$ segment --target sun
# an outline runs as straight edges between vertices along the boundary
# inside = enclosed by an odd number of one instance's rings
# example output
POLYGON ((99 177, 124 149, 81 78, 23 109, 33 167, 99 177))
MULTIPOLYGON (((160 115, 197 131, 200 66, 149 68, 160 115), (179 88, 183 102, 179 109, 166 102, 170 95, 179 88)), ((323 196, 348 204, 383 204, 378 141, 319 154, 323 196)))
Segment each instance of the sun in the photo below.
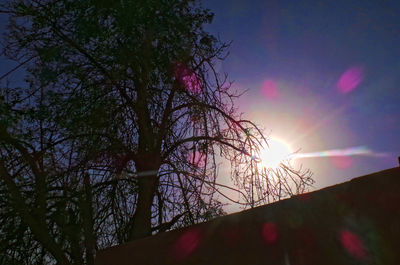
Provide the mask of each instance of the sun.
POLYGON ((292 152, 290 147, 288 144, 281 140, 276 138, 270 138, 268 141, 268 146, 265 145, 261 151, 260 152, 260 161, 262 166, 268 169, 277 169, 283 160, 285 160, 292 152))

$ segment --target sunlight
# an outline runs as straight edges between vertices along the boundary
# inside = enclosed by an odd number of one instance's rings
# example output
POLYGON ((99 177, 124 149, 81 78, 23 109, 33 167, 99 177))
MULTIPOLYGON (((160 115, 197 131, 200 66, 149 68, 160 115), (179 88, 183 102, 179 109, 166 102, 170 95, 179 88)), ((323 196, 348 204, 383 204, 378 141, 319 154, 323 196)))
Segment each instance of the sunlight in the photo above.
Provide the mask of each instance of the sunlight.
POLYGON ((266 168, 277 169, 283 160, 289 157, 289 156, 292 152, 291 149, 288 144, 287 144, 281 140, 274 138, 272 138, 268 140, 268 146, 263 146, 265 147, 261 150, 260 157, 262 166, 266 168))

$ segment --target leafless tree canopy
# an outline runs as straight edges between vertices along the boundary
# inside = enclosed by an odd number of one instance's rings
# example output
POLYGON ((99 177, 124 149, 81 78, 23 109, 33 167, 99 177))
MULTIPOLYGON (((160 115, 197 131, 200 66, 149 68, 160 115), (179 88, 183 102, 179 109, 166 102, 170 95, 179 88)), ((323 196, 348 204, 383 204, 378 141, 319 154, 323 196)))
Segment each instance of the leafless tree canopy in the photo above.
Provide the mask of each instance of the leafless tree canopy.
POLYGON ((181 0, 112 1, 44 0, 27 1, 16 0, 5 3, 0 10, 10 18, 2 54, 18 64, 1 77, 0 114, 0 222, 2 262, 6 264, 92 264, 96 250, 163 231, 208 220, 223 213, 222 206, 216 195, 225 196, 217 179, 219 158, 227 159, 232 165, 232 178, 237 186, 228 188, 242 193, 242 203, 251 206, 273 201, 292 194, 302 192, 312 181, 309 171, 294 170, 288 163, 275 171, 259 168, 256 156, 266 139, 255 124, 241 117, 233 103, 241 91, 235 91, 225 74, 217 73, 215 63, 226 58, 228 45, 203 30, 203 25, 211 22, 213 14, 195 1, 181 0), (10 82, 14 74, 23 69, 25 81, 10 82))

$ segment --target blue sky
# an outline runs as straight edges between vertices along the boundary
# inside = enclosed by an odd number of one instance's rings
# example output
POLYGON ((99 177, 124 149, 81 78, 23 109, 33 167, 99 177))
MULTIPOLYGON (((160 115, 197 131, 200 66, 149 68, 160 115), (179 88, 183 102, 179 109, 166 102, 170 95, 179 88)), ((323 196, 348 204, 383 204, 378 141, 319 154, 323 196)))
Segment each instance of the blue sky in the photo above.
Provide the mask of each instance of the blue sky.
POLYGON ((330 150, 348 150, 354 148, 368 150, 365 154, 352 156, 303 158, 296 161, 314 171, 317 188, 398 165, 397 158, 400 153, 400 1, 343 1, 339 0, 329 1, 265 1, 255 0, 249 1, 205 0, 203 6, 211 9, 216 14, 213 23, 206 28, 226 42, 232 41, 229 57, 221 64, 220 70, 229 74, 230 79, 236 82, 234 86, 250 90, 239 100, 238 104, 247 117, 254 119, 273 137, 278 138, 290 144, 293 149, 306 153, 330 150), (339 83, 347 78, 348 86, 343 93, 339 83), (266 85, 274 90, 272 94, 266 94, 262 91, 266 85))

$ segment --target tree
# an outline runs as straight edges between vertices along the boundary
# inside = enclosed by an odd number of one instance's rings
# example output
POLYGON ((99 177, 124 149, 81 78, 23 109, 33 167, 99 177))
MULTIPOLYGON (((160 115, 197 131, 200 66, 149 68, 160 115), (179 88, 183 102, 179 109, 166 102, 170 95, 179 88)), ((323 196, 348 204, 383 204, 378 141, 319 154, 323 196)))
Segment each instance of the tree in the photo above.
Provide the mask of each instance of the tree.
MULTIPOLYGON (((14 223, 22 232, 17 233, 25 244, 41 246, 28 251, 14 236, 17 249, 7 252, 9 256, 24 263, 39 263, 55 261, 60 264, 92 264, 96 249, 174 228, 208 220, 223 213, 222 206, 215 194, 223 194, 217 181, 218 159, 223 158, 231 162, 233 179, 240 188, 228 187, 242 193, 247 200, 244 204, 252 206, 303 190, 312 180, 308 172, 297 171, 288 166, 281 167, 286 171, 276 172, 279 178, 271 181, 271 171, 258 169, 256 157, 265 139, 261 130, 252 122, 241 118, 233 102, 241 93, 232 88, 225 75, 218 73, 214 67, 216 60, 224 60, 228 46, 204 30, 203 25, 211 22, 213 14, 195 1, 181 0, 111 1, 43 0, 28 1, 14 0, 2 6, 2 12, 9 14, 10 22, 4 54, 26 70, 26 86, 17 89, 2 85, 0 124, 1 220, 5 228, 14 223), (34 255, 24 260, 24 251, 34 255)), ((13 233, 6 232, 1 242, 7 242, 13 233)))

